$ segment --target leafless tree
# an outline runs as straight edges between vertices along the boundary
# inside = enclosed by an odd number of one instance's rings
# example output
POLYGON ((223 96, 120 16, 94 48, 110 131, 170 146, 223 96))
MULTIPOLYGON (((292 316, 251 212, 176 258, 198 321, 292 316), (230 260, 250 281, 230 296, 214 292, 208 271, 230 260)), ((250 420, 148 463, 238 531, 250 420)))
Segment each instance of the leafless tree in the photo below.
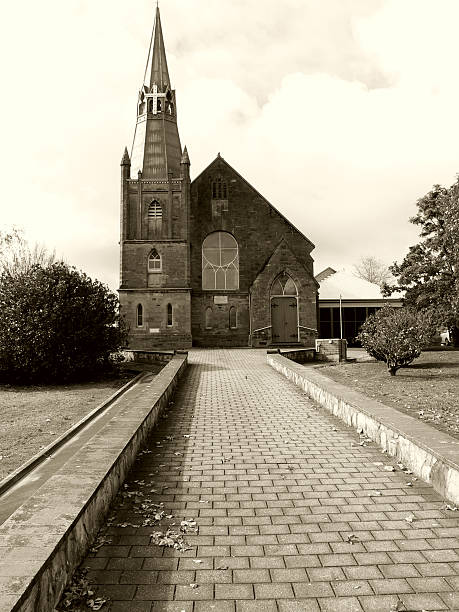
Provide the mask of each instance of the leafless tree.
POLYGON ((29 270, 33 265, 37 264, 46 267, 56 261, 56 256, 54 251, 50 252, 44 245, 36 244, 30 246, 25 239, 22 230, 14 227, 10 230, 6 231, 0 231, 0 274, 4 273, 11 275, 29 270))
POLYGON ((357 277, 366 280, 371 283, 381 286, 391 280, 391 274, 387 266, 380 260, 373 256, 365 256, 360 259, 358 263, 353 266, 354 269, 353 274, 357 277))

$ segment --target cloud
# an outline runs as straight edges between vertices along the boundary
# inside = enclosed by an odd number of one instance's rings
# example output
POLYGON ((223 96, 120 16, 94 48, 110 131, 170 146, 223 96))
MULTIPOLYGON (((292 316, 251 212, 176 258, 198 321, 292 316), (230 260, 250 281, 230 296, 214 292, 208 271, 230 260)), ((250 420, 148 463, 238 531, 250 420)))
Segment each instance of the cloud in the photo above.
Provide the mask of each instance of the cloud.
MULTIPOLYGON (((459 79, 455 78, 459 44, 455 29, 459 16, 457 0, 303 0, 264 0, 262 12, 257 0, 171 0, 160 5, 171 76, 177 91, 180 136, 190 153, 194 177, 220 153, 316 244, 317 269, 353 264, 362 255, 373 254, 389 262, 400 259, 417 238, 407 219, 415 213, 415 202, 435 183, 451 184, 459 165, 459 123, 456 117, 459 98, 459 79)), ((137 0, 135 9, 125 2, 50 0, 43 5, 10 3, 1 26, 0 49, 5 61, 0 118, 3 143, 0 158, 4 181, 0 210, 2 226, 21 225, 31 239, 45 243, 71 262, 116 288, 118 280, 119 164, 124 146, 130 147, 134 128, 136 96, 142 79, 154 10, 150 0, 137 0)))

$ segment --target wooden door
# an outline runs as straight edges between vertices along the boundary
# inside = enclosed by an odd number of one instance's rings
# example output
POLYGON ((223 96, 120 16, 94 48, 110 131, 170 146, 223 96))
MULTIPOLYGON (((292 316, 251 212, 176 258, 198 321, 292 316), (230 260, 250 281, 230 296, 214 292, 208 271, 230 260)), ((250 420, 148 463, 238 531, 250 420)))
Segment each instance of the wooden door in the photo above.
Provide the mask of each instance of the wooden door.
POLYGON ((271 311, 272 343, 294 343, 298 341, 297 320, 297 297, 287 296, 281 297, 273 297, 271 300, 271 311))

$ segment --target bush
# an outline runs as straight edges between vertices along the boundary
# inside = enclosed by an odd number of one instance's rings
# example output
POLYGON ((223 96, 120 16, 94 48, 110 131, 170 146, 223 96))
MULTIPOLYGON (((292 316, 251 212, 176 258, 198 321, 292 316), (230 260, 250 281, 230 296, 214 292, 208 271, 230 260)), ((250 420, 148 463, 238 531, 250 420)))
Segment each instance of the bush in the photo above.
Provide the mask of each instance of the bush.
POLYGON ((394 376, 398 369, 408 365, 416 358, 420 356, 422 349, 431 339, 435 331, 435 327, 430 316, 424 313, 420 313, 408 308, 394 308, 387 305, 374 314, 369 316, 362 326, 358 339, 369 354, 378 360, 386 363, 390 375, 394 376))
POLYGON ((47 265, 35 264, 16 273, 4 272, 0 277, 0 379, 5 382, 26 384, 75 381, 94 376, 110 368, 110 355, 122 346, 126 338, 125 328, 119 316, 118 299, 106 286, 62 262, 57 262, 47 265))

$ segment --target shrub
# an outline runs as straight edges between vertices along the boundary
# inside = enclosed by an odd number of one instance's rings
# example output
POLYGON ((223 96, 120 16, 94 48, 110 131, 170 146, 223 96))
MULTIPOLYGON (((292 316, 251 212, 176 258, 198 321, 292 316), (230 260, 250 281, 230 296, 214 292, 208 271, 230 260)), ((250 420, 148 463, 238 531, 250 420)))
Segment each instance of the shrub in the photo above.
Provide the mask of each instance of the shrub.
POLYGON ((5 272, 0 276, 0 378, 4 382, 25 384, 36 383, 63 382, 91 377, 110 367, 110 354, 122 346, 126 338, 125 328, 118 314, 118 299, 106 286, 62 262, 58 262, 47 265, 36 264, 15 273, 5 272))
POLYGON ((362 326, 358 339, 369 354, 378 360, 386 363, 390 375, 394 376, 398 369, 408 365, 416 358, 420 356, 422 349, 431 339, 436 330, 430 316, 424 313, 420 313, 408 308, 394 308, 387 305, 374 314, 369 316, 362 326))

